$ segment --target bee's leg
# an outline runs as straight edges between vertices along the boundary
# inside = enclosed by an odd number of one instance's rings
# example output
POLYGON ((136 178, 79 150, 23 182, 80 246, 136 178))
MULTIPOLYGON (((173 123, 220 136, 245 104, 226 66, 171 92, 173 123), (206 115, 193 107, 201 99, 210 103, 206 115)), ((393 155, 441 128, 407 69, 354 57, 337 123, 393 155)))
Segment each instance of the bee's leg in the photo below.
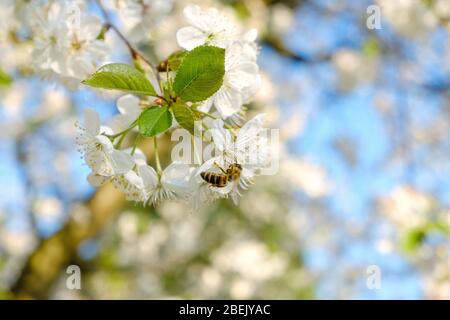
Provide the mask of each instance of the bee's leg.
POLYGON ((214 162, 213 165, 218 168, 223 172, 221 173, 227 174, 227 173, 218 163, 214 162))

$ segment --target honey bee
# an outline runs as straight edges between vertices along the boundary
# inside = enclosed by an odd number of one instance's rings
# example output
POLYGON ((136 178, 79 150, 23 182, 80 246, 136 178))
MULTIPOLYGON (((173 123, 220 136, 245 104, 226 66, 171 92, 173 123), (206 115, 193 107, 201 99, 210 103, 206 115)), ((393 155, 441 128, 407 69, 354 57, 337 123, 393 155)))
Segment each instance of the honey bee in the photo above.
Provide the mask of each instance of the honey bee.
POLYGON ((220 169, 222 173, 219 173, 207 171, 203 172, 200 174, 204 181, 208 182, 213 186, 218 188, 225 187, 229 181, 234 181, 239 179, 241 173, 242 167, 239 163, 233 163, 225 170, 216 164, 216 166, 220 169))

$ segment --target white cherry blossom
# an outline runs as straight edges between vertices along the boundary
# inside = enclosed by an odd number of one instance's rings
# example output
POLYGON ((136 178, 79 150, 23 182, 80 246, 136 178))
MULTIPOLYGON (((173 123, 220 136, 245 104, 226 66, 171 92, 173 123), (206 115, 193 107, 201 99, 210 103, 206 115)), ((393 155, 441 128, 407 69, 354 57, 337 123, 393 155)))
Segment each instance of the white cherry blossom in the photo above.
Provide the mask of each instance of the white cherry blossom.
POLYGON ((207 44, 219 47, 226 48, 232 41, 236 40, 239 35, 239 29, 235 23, 229 18, 214 8, 203 10, 197 5, 188 5, 183 12, 185 17, 191 26, 181 28, 176 35, 178 43, 181 47, 187 50, 191 50, 196 47, 202 45, 207 44))
POLYGON ((108 52, 108 47, 104 41, 97 39, 102 29, 102 23, 97 17, 86 15, 79 5, 75 2, 69 1, 61 1, 59 2, 53 2, 48 6, 31 6, 31 17, 34 17, 32 27, 34 37, 35 47, 32 54, 33 58, 33 66, 36 71, 46 78, 57 78, 69 87, 73 89, 77 87, 81 80, 85 79, 88 75, 94 72, 97 63, 105 59, 108 52))
POLYGON ((139 166, 138 171, 143 181, 145 196, 145 203, 157 204, 164 199, 172 199, 178 196, 183 196, 189 189, 189 173, 190 169, 188 165, 180 162, 174 162, 165 168, 160 177, 159 177, 157 173, 151 166, 145 165, 139 166))
POLYGON ((131 170, 126 173, 122 175, 117 175, 112 178, 112 182, 115 187, 120 190, 125 194, 128 201, 141 202, 145 201, 144 185, 143 180, 136 171, 131 170))
POLYGON ((256 63, 256 48, 247 42, 237 41, 232 44, 225 52, 225 73, 222 86, 216 93, 205 101, 198 109, 206 112, 210 110, 211 106, 214 105, 223 118, 227 118, 238 112, 244 103, 248 103, 251 97, 256 93, 260 86, 261 82, 258 65, 256 63))
MULTIPOLYGON (((110 180, 114 186, 125 194, 128 201, 141 202, 145 201, 144 184, 142 178, 138 175, 137 171, 137 167, 146 164, 146 157, 140 149, 136 148, 132 156, 134 163, 133 167, 127 172, 122 174, 118 174, 111 176, 102 176, 96 173, 91 173, 88 177, 88 182, 94 187, 99 187, 110 180)), ((132 151, 132 148, 125 149, 123 152, 131 155, 132 151)))
POLYGON ((223 170, 226 170, 231 164, 239 164, 241 168, 240 178, 235 181, 229 181, 225 187, 210 187, 213 191, 225 196, 229 195, 235 204, 237 204, 240 196, 239 188, 246 189, 252 183, 253 177, 257 174, 257 170, 262 168, 267 164, 269 151, 268 140, 263 134, 263 126, 265 114, 259 114, 245 124, 234 137, 229 130, 224 128, 224 124, 222 120, 215 120, 211 132, 214 144, 217 151, 218 155, 205 162, 198 170, 198 175, 202 172, 207 171, 211 171, 219 173, 223 170))
POLYGON ((142 110, 139 104, 141 99, 131 94, 127 94, 120 97, 117 101, 117 107, 119 114, 112 119, 111 126, 115 132, 120 132, 128 128, 139 116, 142 110))
MULTIPOLYGON (((211 129, 210 136, 217 153, 200 166, 174 161, 163 170, 155 149, 157 171, 147 163, 146 157, 136 144, 124 150, 120 150, 120 146, 130 132, 130 128, 135 126, 142 111, 140 98, 130 94, 124 95, 117 100, 118 113, 109 123, 109 127, 100 127, 98 113, 88 108, 85 113, 85 124, 81 127, 77 142, 85 160, 92 171, 88 178, 90 184, 97 187, 109 182, 126 195, 127 200, 155 205, 165 199, 177 199, 187 201, 195 209, 221 198, 230 198, 237 204, 241 196, 240 189, 246 189, 253 179, 266 164, 269 150, 263 127, 264 115, 260 114, 243 125, 241 129, 226 129, 223 119, 240 124, 244 118, 242 106, 250 101, 260 86, 261 80, 257 63, 258 48, 255 42, 257 35, 256 29, 242 34, 233 21, 215 9, 203 10, 196 6, 190 6, 184 9, 184 14, 191 26, 180 29, 177 34, 177 39, 181 47, 190 50, 200 45, 206 44, 225 48, 225 72, 222 85, 217 92, 201 104, 196 106, 200 111, 209 112, 211 108, 216 108, 207 115, 215 119, 214 113, 220 118, 215 120, 205 119, 205 125, 211 129), (202 172, 210 171, 222 174, 232 165, 240 166, 239 178, 229 180, 225 187, 216 187, 202 178, 202 172)), ((95 51, 82 47, 90 43, 95 48, 94 43, 100 30, 95 28, 96 24, 92 21, 76 28, 74 24, 63 20, 65 12, 62 1, 58 6, 51 7, 35 30, 43 26, 43 51, 36 50, 36 62, 42 71, 57 75, 60 80, 71 77, 75 79, 84 72, 75 73, 75 66, 86 71, 95 64, 95 51), (45 52, 53 57, 48 60, 41 55, 45 52), (81 50, 87 54, 75 55, 81 50), (84 35, 76 35, 81 29, 84 35), (72 60, 76 57, 82 60, 72 60)), ((151 80, 156 90, 169 81, 165 74, 151 80)), ((173 99, 160 98, 166 103, 170 105, 173 99)), ((168 131, 177 126, 175 119, 168 131)), ((134 4, 135 8, 140 8, 141 2, 134 4)), ((188 107, 193 107, 191 102, 187 101, 188 107)), ((165 92, 156 92, 165 97, 165 92)))
POLYGON ((114 8, 117 9, 118 16, 124 26, 126 35, 129 40, 134 43, 146 40, 148 38, 152 36, 152 30, 167 18, 168 13, 172 10, 173 4, 173 0, 116 0, 114 8))
POLYGON ((76 141, 80 151, 82 153, 87 165, 91 168, 93 172, 101 176, 111 176, 128 172, 133 167, 133 161, 131 156, 125 152, 115 149, 109 138, 102 133, 112 133, 110 128, 106 127, 100 127, 99 117, 97 112, 92 109, 86 109, 84 126, 78 124, 79 132, 76 141))
POLYGON ((211 133, 215 147, 219 154, 216 160, 220 162, 237 163, 250 167, 250 166, 256 169, 264 166, 268 157, 268 138, 262 134, 264 129, 263 127, 265 116, 265 114, 259 114, 250 120, 239 130, 235 136, 229 130, 224 128, 224 122, 220 119, 214 121, 212 126, 211 133))
POLYGON ((199 167, 190 167, 186 174, 187 184, 186 184, 182 194, 182 199, 189 204, 193 210, 197 210, 203 206, 211 204, 215 201, 228 195, 222 194, 214 191, 210 184, 209 184, 202 179, 200 175, 208 166, 203 165, 199 167))

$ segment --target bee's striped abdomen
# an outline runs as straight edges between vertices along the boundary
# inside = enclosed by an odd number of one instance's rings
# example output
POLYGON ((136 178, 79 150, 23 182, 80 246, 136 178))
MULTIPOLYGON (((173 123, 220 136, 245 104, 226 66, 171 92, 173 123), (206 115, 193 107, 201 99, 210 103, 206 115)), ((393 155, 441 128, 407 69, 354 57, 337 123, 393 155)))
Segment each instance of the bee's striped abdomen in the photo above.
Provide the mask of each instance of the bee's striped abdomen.
POLYGON ((204 180, 209 183, 216 187, 223 187, 227 184, 228 180, 228 177, 225 175, 212 172, 203 172, 200 174, 203 179, 204 180))

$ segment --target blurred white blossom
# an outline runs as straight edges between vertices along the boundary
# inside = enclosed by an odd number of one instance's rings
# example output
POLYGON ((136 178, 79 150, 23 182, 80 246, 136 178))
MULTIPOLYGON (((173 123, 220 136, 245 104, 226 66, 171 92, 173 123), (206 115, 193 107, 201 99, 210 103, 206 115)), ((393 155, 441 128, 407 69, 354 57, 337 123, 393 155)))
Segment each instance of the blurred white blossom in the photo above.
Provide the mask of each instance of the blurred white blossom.
POLYGON ((76 89, 80 82, 95 71, 96 65, 104 60, 108 53, 108 48, 104 41, 98 38, 102 29, 102 23, 97 17, 88 15, 76 2, 69 1, 51 2, 44 7, 30 2, 29 13, 32 25, 35 46, 33 52, 33 67, 44 77, 51 77, 60 80, 70 88, 76 89))

